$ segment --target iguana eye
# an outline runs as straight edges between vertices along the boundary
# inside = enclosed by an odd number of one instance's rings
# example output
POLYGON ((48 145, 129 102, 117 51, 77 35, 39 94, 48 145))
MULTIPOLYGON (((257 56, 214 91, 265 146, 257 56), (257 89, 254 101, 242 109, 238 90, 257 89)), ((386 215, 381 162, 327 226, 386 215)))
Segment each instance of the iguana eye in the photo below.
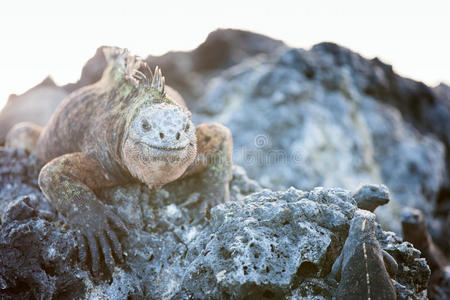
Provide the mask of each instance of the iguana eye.
POLYGON ((147 131, 151 130, 151 125, 145 120, 143 120, 141 124, 143 130, 146 131, 147 131))

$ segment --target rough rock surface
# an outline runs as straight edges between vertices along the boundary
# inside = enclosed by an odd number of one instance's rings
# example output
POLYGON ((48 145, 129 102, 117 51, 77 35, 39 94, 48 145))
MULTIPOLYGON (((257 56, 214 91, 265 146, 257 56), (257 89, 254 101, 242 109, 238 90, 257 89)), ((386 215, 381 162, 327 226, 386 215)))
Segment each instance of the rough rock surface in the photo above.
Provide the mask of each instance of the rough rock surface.
POLYGON ((161 56, 148 56, 147 61, 152 67, 159 65, 163 70, 169 85, 177 89, 187 101, 191 108, 195 107, 197 101, 203 94, 210 79, 220 74, 223 70, 239 63, 250 57, 259 56, 265 57, 285 45, 281 41, 270 38, 266 36, 245 31, 229 29, 219 29, 210 33, 204 42, 195 49, 189 52, 182 52, 180 51, 170 52, 161 56))
MULTIPOLYGON (((446 145, 434 136, 431 129, 422 133, 405 120, 404 114, 396 107, 380 101, 366 91, 370 77, 357 68, 364 67, 369 70, 368 61, 356 54, 342 48, 336 48, 337 53, 324 51, 330 47, 325 44, 316 46, 309 51, 286 48, 266 59, 250 59, 228 70, 212 81, 204 96, 197 116, 199 120, 216 120, 228 126, 234 134, 235 151, 234 155, 235 161, 246 169, 250 177, 255 178, 265 186, 276 189, 292 185, 304 189, 310 189, 316 186, 356 188, 362 182, 387 184, 392 196, 392 202, 377 211, 383 222, 399 233, 400 229, 399 218, 401 206, 412 206, 424 210, 427 216, 431 216, 438 193, 445 184, 446 172, 446 145)), ((375 64, 369 75, 374 72, 380 76, 379 80, 389 81, 387 75, 377 71, 375 64)))
MULTIPOLYGON (((0 232, 0 294, 2 299, 25 298, 29 297, 58 299, 99 298, 118 299, 131 298, 161 299, 186 299, 199 298, 222 299, 251 297, 300 299, 304 297, 330 299, 337 289, 337 282, 325 278, 342 248, 357 204, 348 190, 319 188, 306 192, 292 188, 277 192, 262 189, 257 183, 247 178, 242 168, 235 166, 231 189, 231 200, 213 208, 206 217, 199 215, 198 208, 202 199, 202 181, 198 177, 173 183, 160 190, 151 191, 141 184, 129 185, 98 191, 99 196, 129 225, 130 235, 122 239, 126 255, 126 264, 117 266, 112 275, 104 271, 102 280, 94 281, 76 260, 77 243, 70 229, 65 226, 64 219, 51 208, 36 187, 37 166, 34 158, 16 150, 1 150, 0 155, 0 187, 2 191, 6 185, 14 185, 16 192, 9 197, 4 194, 0 207, 7 207, 2 213, 0 232)), ((424 259, 419 258, 420 253, 408 243, 403 243, 392 233, 384 232, 378 227, 377 236, 381 246, 397 260, 399 270, 394 283, 401 299, 411 296, 416 299, 425 299, 429 270, 424 259)))
POLYGON ((49 76, 44 81, 24 93, 20 95, 10 95, 6 104, 0 111, 0 145, 4 144, 5 137, 10 128, 17 123, 27 121, 35 123, 39 125, 45 125, 61 100, 68 94, 63 88, 57 86, 49 76))

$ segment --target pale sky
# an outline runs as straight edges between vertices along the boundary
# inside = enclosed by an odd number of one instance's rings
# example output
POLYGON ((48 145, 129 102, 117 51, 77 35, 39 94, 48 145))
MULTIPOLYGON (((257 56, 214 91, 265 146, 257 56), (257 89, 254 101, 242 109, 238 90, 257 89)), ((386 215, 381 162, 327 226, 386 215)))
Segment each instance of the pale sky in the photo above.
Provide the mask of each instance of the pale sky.
POLYGON ((21 93, 43 80, 49 74, 59 85, 78 80, 83 65, 95 52, 99 45, 114 45, 128 48, 132 52, 145 57, 149 54, 162 54, 170 50, 191 50, 204 40, 208 33, 218 28, 234 28, 254 31, 282 40, 292 46, 306 48, 323 41, 332 41, 350 48, 369 58, 377 56, 386 62, 394 65, 394 69, 402 75, 436 86, 441 81, 450 84, 450 0, 413 1, 391 0, 365 1, 361 0, 301 1, 297 0, 255 1, 235 0, 219 1, 173 1, 169 0, 151 1, 114 0, 88 1, 1 1, 0 8, 0 108, 10 93, 21 93))

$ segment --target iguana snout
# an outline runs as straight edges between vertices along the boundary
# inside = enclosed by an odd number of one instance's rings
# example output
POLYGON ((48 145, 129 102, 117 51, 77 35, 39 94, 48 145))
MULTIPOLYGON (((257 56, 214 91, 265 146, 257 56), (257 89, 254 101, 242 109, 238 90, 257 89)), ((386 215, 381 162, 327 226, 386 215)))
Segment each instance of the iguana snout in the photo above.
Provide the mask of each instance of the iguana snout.
POLYGON ((130 124, 122 148, 122 155, 124 163, 132 176, 147 184, 149 187, 156 188, 173 181, 181 176, 186 170, 189 165, 194 161, 196 154, 196 130, 190 118, 190 114, 187 109, 171 102, 164 102, 160 103, 154 103, 141 107, 130 124))
POLYGON ((175 105, 164 103, 152 105, 144 108, 138 113, 135 119, 130 126, 129 137, 134 141, 141 144, 145 147, 149 147, 157 152, 182 151, 191 144, 195 142, 195 129, 191 120, 191 114, 185 108, 175 105))

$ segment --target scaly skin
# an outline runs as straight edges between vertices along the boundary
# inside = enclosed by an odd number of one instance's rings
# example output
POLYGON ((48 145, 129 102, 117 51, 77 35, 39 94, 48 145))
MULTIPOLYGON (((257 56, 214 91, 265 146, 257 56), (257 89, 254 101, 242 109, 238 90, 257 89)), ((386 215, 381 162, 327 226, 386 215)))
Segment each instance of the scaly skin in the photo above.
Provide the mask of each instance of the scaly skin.
POLYGON ((387 204, 390 200, 390 196, 388 188, 384 185, 368 184, 364 184, 359 186, 357 190, 353 193, 353 197, 357 204, 358 208, 366 210, 372 212, 379 206, 387 204))
POLYGON ((396 299, 396 291, 391 281, 389 270, 394 277, 398 267, 394 259, 386 252, 382 250, 375 236, 375 215, 369 211, 361 210, 357 210, 352 220, 350 227, 349 234, 342 251, 340 255, 333 265, 330 277, 340 281, 336 297, 336 299, 370 299, 391 300, 396 299))
POLYGON ((35 143, 35 152, 39 159, 47 163, 42 169, 39 176, 39 186, 50 202, 65 216, 78 235, 80 260, 87 264, 89 252, 93 275, 98 275, 101 263, 100 258, 102 253, 106 266, 112 271, 116 260, 123 261, 122 250, 116 230, 128 231, 123 222, 96 197, 94 190, 137 181, 143 182, 151 188, 158 188, 181 177, 200 173, 210 181, 205 198, 218 202, 228 200, 228 184, 231 178, 231 166, 232 136, 227 128, 219 124, 203 124, 195 128, 190 119, 190 114, 180 95, 170 88, 164 88, 164 79, 158 69, 152 74, 145 62, 137 57, 129 56, 127 51, 116 48, 108 48, 104 51, 108 61, 108 66, 99 82, 73 92, 61 103, 47 125, 42 131, 36 145, 36 129, 26 131, 20 126, 8 134, 10 145, 27 145, 28 150, 35 143), (33 132, 28 137, 22 132, 33 132))

